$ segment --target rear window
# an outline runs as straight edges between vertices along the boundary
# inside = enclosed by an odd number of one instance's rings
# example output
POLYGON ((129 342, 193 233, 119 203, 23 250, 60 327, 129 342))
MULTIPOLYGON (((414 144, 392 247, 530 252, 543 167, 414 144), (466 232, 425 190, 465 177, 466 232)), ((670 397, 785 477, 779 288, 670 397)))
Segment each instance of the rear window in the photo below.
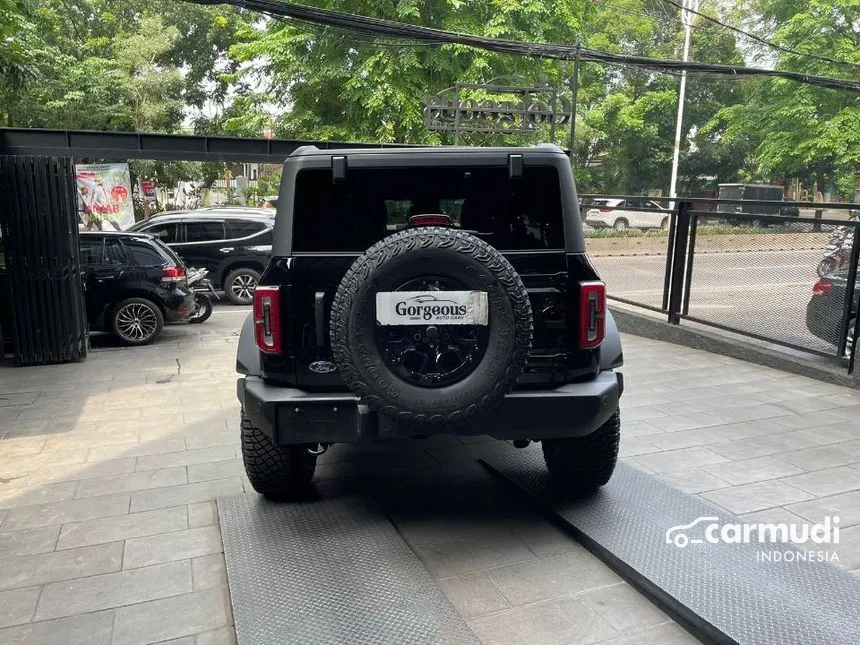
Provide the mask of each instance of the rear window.
POLYGON ((226 239, 224 232, 224 226, 222 221, 190 221, 186 220, 185 224, 186 236, 185 242, 205 242, 226 239))
POLYGON ((135 263, 139 266, 144 266, 148 267, 157 266, 161 266, 165 264, 165 260, 155 247, 147 244, 141 241, 128 241, 127 244, 135 263))
POLYGON ((258 233, 264 229, 266 225, 262 222, 242 220, 227 220, 226 223, 228 234, 228 239, 244 238, 258 233))
POLYGON ((362 252, 388 234, 405 228, 411 215, 441 213, 450 217, 454 226, 470 231, 501 250, 564 249, 562 206, 557 170, 552 166, 525 167, 523 179, 510 179, 508 168, 447 167, 443 168, 349 169, 346 182, 333 184, 330 169, 300 171, 296 180, 293 250, 300 252, 362 252))
POLYGON ((183 262, 177 254, 169 247, 157 239, 153 239, 151 243, 155 249, 157 249, 164 259, 170 264, 177 266, 184 266, 183 262))

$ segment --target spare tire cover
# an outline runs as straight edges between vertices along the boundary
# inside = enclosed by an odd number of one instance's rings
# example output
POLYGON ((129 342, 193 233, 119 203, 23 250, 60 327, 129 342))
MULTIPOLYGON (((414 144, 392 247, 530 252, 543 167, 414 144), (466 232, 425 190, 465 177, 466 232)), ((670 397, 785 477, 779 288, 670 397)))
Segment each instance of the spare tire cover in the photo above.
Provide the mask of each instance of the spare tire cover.
POLYGON ((404 423, 434 425, 462 423, 488 409, 508 392, 525 367, 532 341, 533 321, 528 293, 515 269, 497 250, 476 237, 458 229, 435 227, 419 227, 396 233, 374 245, 355 261, 340 284, 332 304, 330 333, 334 359, 347 386, 375 410, 404 423))

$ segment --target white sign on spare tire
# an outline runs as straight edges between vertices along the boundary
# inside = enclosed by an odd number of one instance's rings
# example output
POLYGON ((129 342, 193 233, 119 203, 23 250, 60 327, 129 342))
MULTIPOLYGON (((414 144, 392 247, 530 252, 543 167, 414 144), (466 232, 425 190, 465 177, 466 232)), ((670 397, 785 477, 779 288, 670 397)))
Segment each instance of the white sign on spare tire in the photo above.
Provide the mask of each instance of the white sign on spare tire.
POLYGON ((400 291, 396 292, 376 292, 376 317, 379 325, 477 325, 486 326, 488 322, 488 294, 483 291, 447 291, 413 292, 400 291))

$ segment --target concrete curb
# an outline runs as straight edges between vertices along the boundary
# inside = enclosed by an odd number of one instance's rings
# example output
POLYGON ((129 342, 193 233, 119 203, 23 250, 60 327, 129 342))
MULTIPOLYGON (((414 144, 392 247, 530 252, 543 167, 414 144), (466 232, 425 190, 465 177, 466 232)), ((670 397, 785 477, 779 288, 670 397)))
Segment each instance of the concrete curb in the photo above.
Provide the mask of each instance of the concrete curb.
POLYGON ((860 378, 847 375, 847 363, 838 362, 771 344, 764 343, 735 334, 724 332, 685 321, 680 325, 671 325, 663 319, 658 318, 656 314, 646 313, 612 303, 610 308, 620 332, 667 342, 747 361, 779 370, 854 389, 860 389, 860 378))

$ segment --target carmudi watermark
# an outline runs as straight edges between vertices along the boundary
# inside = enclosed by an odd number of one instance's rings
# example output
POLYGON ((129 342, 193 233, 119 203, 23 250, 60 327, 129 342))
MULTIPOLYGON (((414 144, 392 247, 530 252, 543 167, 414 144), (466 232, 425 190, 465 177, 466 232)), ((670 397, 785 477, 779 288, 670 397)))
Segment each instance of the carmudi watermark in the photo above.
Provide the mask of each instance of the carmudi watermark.
POLYGON ((838 554, 831 547, 839 543, 839 516, 827 516, 822 523, 774 523, 721 521, 717 516, 700 516, 691 522, 671 527, 666 531, 665 543, 683 549, 696 544, 761 544, 762 548, 756 552, 756 560, 760 562, 838 562, 838 554))

